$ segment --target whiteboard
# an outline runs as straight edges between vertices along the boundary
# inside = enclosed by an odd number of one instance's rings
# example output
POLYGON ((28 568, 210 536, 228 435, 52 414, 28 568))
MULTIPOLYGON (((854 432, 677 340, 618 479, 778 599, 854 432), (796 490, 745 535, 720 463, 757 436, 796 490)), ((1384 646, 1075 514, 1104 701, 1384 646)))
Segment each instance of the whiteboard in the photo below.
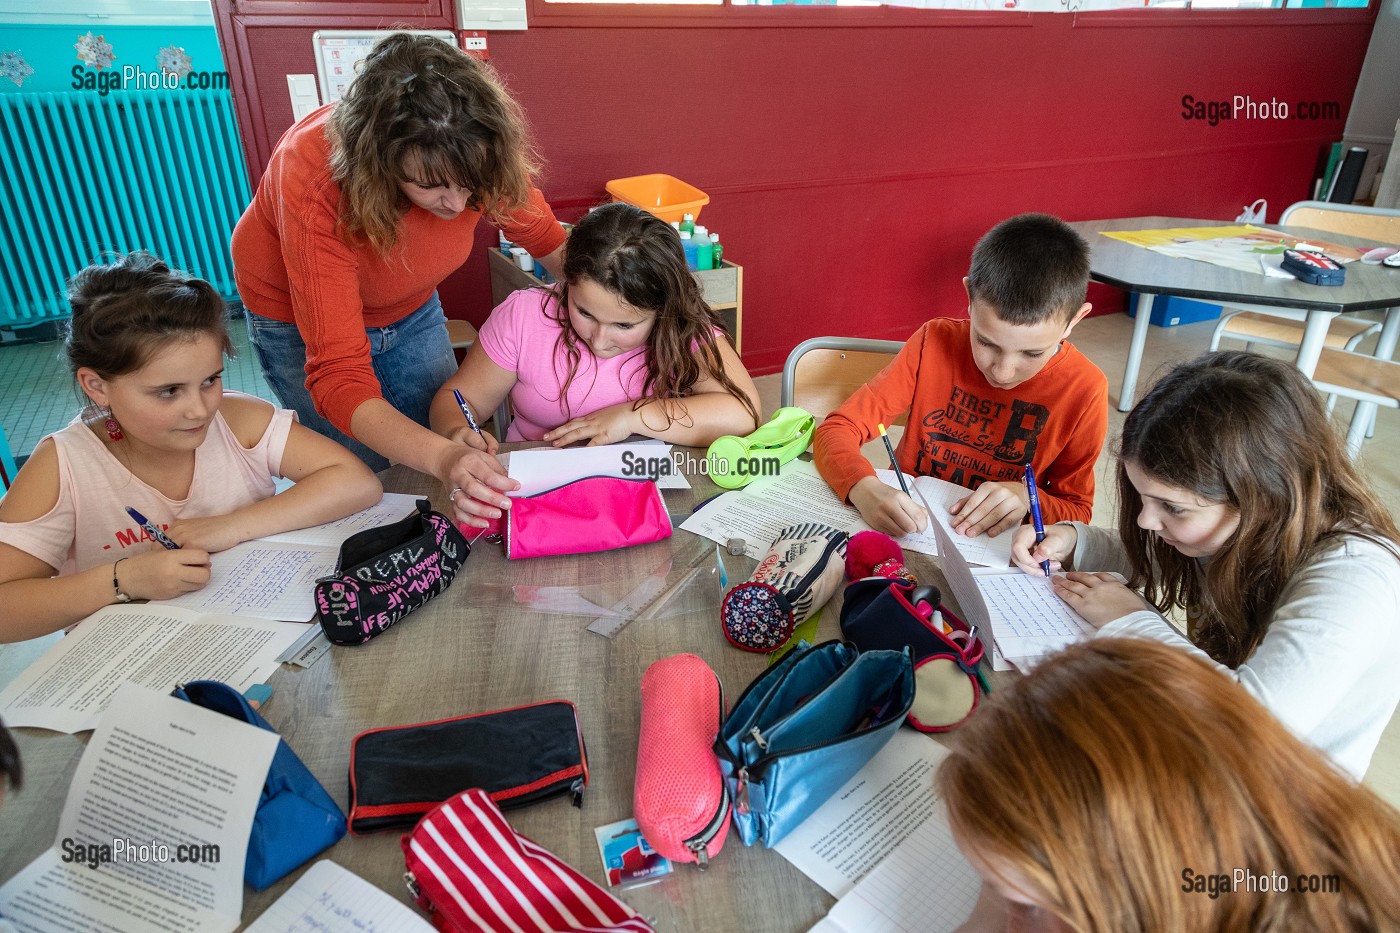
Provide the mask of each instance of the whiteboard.
POLYGON ((450 30, 319 30, 312 34, 313 50, 316 62, 319 93, 322 105, 340 100, 357 73, 361 64, 375 44, 383 38, 398 31, 438 37, 457 47, 456 35, 450 30))

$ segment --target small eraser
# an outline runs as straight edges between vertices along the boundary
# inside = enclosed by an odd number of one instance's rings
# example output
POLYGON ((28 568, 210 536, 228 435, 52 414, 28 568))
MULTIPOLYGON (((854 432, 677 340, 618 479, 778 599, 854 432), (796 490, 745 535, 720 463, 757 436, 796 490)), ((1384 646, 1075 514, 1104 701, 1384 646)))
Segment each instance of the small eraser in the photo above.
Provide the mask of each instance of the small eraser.
POLYGON ((728 553, 733 556, 740 556, 744 554, 746 549, 746 543, 744 539, 735 537, 727 540, 726 547, 728 553))

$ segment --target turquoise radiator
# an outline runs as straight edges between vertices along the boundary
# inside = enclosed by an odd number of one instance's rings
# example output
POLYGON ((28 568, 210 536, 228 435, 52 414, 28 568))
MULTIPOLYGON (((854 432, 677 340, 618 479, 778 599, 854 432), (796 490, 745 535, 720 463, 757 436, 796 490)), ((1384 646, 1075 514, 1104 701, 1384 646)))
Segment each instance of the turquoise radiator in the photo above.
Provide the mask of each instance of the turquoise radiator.
POLYGON ((250 198, 229 91, 172 90, 116 91, 103 96, 91 91, 0 94, 0 259, 0 327, 24 327, 67 316, 65 279, 108 253, 145 248, 177 267, 209 280, 227 298, 236 297, 228 245, 232 229, 250 198))

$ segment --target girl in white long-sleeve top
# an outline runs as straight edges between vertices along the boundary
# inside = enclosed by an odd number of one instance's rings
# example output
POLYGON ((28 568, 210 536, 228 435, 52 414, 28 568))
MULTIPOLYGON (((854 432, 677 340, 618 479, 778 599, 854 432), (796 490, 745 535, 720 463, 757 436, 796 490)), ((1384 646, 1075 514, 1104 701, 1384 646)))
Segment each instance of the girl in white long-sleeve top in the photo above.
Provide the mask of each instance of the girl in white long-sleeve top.
POLYGON ((1142 399, 1125 420, 1118 468, 1119 518, 1116 532, 1072 522, 1051 526, 1038 547, 1030 527, 1018 529, 1012 557, 1027 573, 1040 574, 1039 562, 1048 559, 1075 571, 1054 577, 1055 592, 1104 635, 1149 637, 1204 654, 1223 667, 1289 727, 1358 779, 1363 774, 1400 697, 1400 536, 1393 519, 1355 468, 1313 387, 1292 364, 1241 351, 1210 353, 1173 369, 1142 399), (1174 608, 1184 610, 1188 623, 1184 636, 1161 615, 1174 608), (1128 576, 1126 587, 1106 571, 1128 576))

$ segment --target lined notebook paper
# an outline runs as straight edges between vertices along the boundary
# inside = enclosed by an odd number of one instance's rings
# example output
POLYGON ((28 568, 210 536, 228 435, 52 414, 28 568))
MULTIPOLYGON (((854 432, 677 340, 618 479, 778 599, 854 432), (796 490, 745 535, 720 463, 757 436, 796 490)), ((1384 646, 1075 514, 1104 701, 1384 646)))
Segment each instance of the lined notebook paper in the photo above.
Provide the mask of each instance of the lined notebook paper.
POLYGON ((321 860, 315 864, 253 923, 245 929, 245 933, 433 933, 433 927, 408 907, 348 870, 329 860, 321 860))

